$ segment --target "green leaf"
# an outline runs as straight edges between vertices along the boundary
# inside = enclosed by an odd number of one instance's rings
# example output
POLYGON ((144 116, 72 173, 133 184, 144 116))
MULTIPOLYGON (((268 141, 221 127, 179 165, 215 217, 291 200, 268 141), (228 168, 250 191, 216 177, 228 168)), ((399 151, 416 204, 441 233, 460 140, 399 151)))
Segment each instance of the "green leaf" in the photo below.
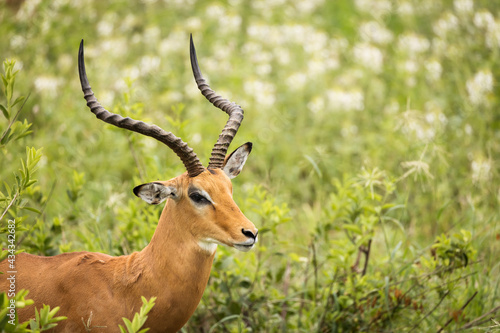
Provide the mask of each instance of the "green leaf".
POLYGON ((21 209, 23 209, 34 212, 38 214, 42 214, 40 213, 42 212, 37 209, 32 207, 24 207, 21 209))
POLYGON ((10 116, 6 108, 1 103, 0 105, 0 109, 5 117, 6 118, 9 120, 10 118, 10 116))
POLYGON ((350 231, 357 234, 361 235, 362 233, 362 231, 360 227, 356 225, 352 224, 345 224, 341 227, 345 230, 350 231))
POLYGON ((11 106, 12 107, 21 102, 23 102, 25 97, 23 96, 19 96, 14 102, 11 106))

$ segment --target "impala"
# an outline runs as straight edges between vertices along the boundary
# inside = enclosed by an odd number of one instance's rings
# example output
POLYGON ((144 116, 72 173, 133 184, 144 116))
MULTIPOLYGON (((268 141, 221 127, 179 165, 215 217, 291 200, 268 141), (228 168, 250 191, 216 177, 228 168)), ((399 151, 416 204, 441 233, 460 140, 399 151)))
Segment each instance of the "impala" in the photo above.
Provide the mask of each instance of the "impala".
MULTIPOLYGON (((134 194, 150 204, 166 203, 151 241, 142 251, 117 257, 99 253, 84 252, 66 253, 51 257, 44 257, 23 253, 17 256, 16 289, 28 289, 35 304, 18 312, 20 320, 24 321, 34 316, 34 307, 41 308, 43 304, 62 307, 57 314, 69 317, 58 324, 54 331, 62 332, 116 332, 124 317, 131 319, 141 306, 141 296, 148 298, 157 296, 156 304, 149 314, 145 326, 152 332, 176 332, 186 323, 198 305, 208 281, 217 244, 226 245, 241 251, 249 251, 257 241, 258 232, 253 223, 246 218, 232 199, 232 187, 230 179, 239 174, 252 148, 252 143, 245 143, 226 157, 227 150, 237 131, 243 118, 242 108, 216 94, 204 80, 200 70, 191 36, 190 45, 191 66, 197 85, 203 95, 215 106, 228 114, 229 118, 212 151, 208 168, 204 167, 192 149, 178 137, 156 126, 112 113, 103 108, 94 95, 87 78, 84 62, 83 39, 80 45, 78 58, 80 81, 87 105, 97 118, 112 125, 149 136, 165 144, 177 154, 188 172, 167 181, 157 181, 137 186, 133 190, 134 194), (83 325, 91 318, 90 328, 83 325)), ((0 290, 7 290, 6 278, 2 278, 0 290)), ((0 271, 8 271, 6 261, 0 263, 0 271)))

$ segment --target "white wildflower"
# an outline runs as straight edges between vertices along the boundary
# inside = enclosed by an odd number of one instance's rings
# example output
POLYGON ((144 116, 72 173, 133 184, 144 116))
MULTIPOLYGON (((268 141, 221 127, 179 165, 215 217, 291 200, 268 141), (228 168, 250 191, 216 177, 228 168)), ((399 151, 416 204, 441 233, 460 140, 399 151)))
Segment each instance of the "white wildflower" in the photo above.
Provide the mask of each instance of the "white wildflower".
POLYGON ((267 64, 260 64, 255 67, 255 71, 257 75, 261 76, 265 76, 270 74, 272 70, 272 66, 270 64, 266 63, 267 64))
POLYGON ((20 20, 21 22, 30 20, 33 16, 38 6, 42 1, 43 0, 31 0, 29 1, 25 1, 21 7, 20 8, 16 15, 16 19, 20 20))
POLYGON ((141 74, 144 75, 156 72, 159 68, 160 66, 161 60, 159 57, 155 56, 143 56, 141 59, 140 64, 141 74))
POLYGON ((477 160, 472 161, 471 165, 472 173, 472 179, 475 184, 488 181, 491 179, 491 173, 492 165, 491 160, 479 159, 477 160))
POLYGON ((186 27, 188 31, 196 31, 200 29, 202 25, 201 19, 197 17, 192 17, 186 20, 186 27))
POLYGON ((434 113, 428 113, 425 115, 425 119, 428 123, 433 124, 436 118, 434 113))
POLYGON ((354 59, 363 66, 368 69, 370 69, 377 73, 382 71, 383 63, 383 56, 382 52, 378 48, 371 45, 367 43, 359 43, 354 46, 353 51, 354 55, 354 59))
POLYGON ((295 0, 295 5, 299 12, 303 14, 309 14, 313 12, 318 7, 323 4, 324 0, 295 0))
MULTIPOLYGON (((431 141, 435 137, 436 133, 436 129, 434 124, 429 124, 424 117, 421 116, 421 112, 416 110, 408 110, 403 113, 401 118, 399 126, 406 135, 413 135, 417 139, 426 142, 431 141)), ((433 117, 434 116, 429 116, 429 119, 433 117)))
POLYGON ((496 21, 493 15, 489 11, 483 10, 475 13, 473 20, 475 26, 482 29, 486 29, 485 33, 486 45, 489 49, 490 48, 500 47, 500 23, 496 21))
POLYGON ((211 19, 218 19, 222 16, 225 15, 225 11, 224 7, 218 4, 212 4, 208 6, 205 11, 207 17, 211 19))
POLYGON ((161 34, 161 30, 157 26, 153 26, 151 27, 146 28, 143 34, 143 40, 148 41, 148 43, 158 42, 161 34))
POLYGON ((432 48, 433 52, 439 55, 443 55, 447 54, 448 47, 448 43, 444 40, 440 38, 436 37, 435 36, 432 40, 432 48))
POLYGON ((493 15, 489 12, 485 10, 483 10, 475 13, 473 20, 475 26, 479 28, 484 28, 489 29, 495 24, 495 20, 493 15))
POLYGON ((430 42, 426 38, 419 35, 415 33, 406 33, 408 34, 401 35, 398 40, 398 47, 401 51, 406 52, 411 55, 423 53, 428 50, 430 46, 430 42))
POLYGON ((442 72, 442 67, 440 63, 436 60, 431 60, 425 64, 426 72, 426 76, 428 80, 432 81, 436 81, 440 79, 442 72))
POLYGON ((484 103, 486 100, 486 95, 492 91, 494 82, 492 72, 484 70, 475 74, 475 76, 466 82, 466 89, 468 93, 471 103, 477 105, 484 103))
POLYGON ((268 52, 262 51, 263 52, 254 53, 248 58, 250 61, 257 64, 268 63, 272 60, 272 54, 268 52))
POLYGON ((57 63, 57 67, 60 69, 65 70, 70 70, 74 68, 74 57, 68 54, 61 54, 58 59, 57 63))
POLYGON ((347 127, 342 127, 341 132, 341 134, 343 137, 347 137, 356 135, 358 132, 358 128, 356 125, 352 125, 347 127))
POLYGON ((137 22, 136 16, 132 14, 127 14, 125 18, 121 21, 121 24, 119 29, 123 32, 128 32, 132 30, 135 26, 137 22))
POLYGON ((34 86, 36 91, 40 93, 40 95, 45 96, 55 97, 58 94, 59 88, 62 83, 61 79, 55 77, 47 76, 39 76, 41 77, 37 77, 34 81, 34 86))
POLYGON ((474 5, 473 0, 454 0, 454 7, 457 12, 461 14, 464 14, 471 13, 473 10, 474 5))
POLYGON ((242 22, 242 20, 241 16, 237 15, 223 15, 219 17, 219 26, 223 32, 232 32, 239 29, 242 22))
POLYGON ((401 2, 403 3, 399 3, 399 4, 396 10, 397 10, 397 13, 402 16, 413 16, 415 11, 413 5, 409 2, 401 2))
POLYGON ((109 36, 113 32, 113 28, 114 28, 113 24, 111 23, 107 20, 101 20, 97 25, 97 31, 99 35, 104 36, 109 36))
POLYGON ((263 11, 271 12, 269 9, 273 7, 277 7, 282 5, 286 3, 286 0, 255 0, 251 2, 251 3, 254 8, 258 10, 263 11))
POLYGON ((333 110, 354 111, 360 111, 364 109, 364 97, 362 93, 358 91, 346 91, 337 89, 327 91, 327 96, 330 106, 333 110))
POLYGON ((411 75, 413 75, 419 71, 419 66, 417 62, 413 60, 406 60, 404 63, 403 67, 406 72, 411 75))
MULTIPOLYGON (((125 203, 126 194, 122 192, 118 193, 111 193, 111 195, 109 195, 107 200, 106 203, 106 207, 115 209, 123 205, 124 201, 125 203)), ((152 140, 146 140, 149 141, 154 141, 152 140)))
POLYGON ((275 88, 273 84, 267 82, 256 80, 247 80, 244 85, 244 89, 245 93, 252 96, 258 104, 265 106, 272 106, 275 102, 276 98, 275 93, 275 88))
POLYGON ((163 0, 164 2, 165 3, 169 5, 182 6, 184 10, 185 9, 189 8, 189 7, 194 5, 196 0, 163 0))
POLYGON ((125 77, 126 77, 131 80, 136 80, 140 75, 140 70, 138 67, 134 66, 133 66, 125 69, 124 74, 125 72, 125 77))
POLYGON ((441 112, 438 114, 438 118, 441 124, 446 125, 448 121, 448 120, 445 114, 441 112))
POLYGON ((486 33, 486 46, 489 48, 496 48, 500 47, 500 22, 495 21, 487 30, 486 33))
POLYGON ((290 63, 291 59, 290 52, 287 48, 281 47, 275 47, 277 48, 273 48, 273 55, 274 57, 280 65, 287 65, 290 63))
MULTIPOLYGON (((110 56, 117 57, 121 57, 122 54, 126 52, 128 46, 126 40, 123 38, 113 38, 111 39, 107 38, 102 40, 103 41, 99 43, 99 51, 102 53, 108 53, 112 55, 110 56)), ((87 54, 87 49, 85 49, 85 50, 87 54)))
POLYGON ((381 44, 386 44, 390 43, 393 39, 393 35, 391 31, 387 29, 387 28, 376 21, 370 21, 362 24, 359 30, 359 33, 362 40, 366 42, 371 42, 381 44))
POLYGON ((414 161, 406 161, 401 163, 401 166, 406 169, 409 169, 399 178, 402 179, 406 178, 412 174, 414 174, 415 180, 418 175, 425 175, 433 180, 434 176, 429 171, 430 167, 429 164, 421 160, 416 160, 414 161))
POLYGON ((349 48, 349 43, 346 38, 334 38, 329 40, 329 49, 333 51, 339 52, 347 50, 348 46, 349 48))
POLYGON ((301 72, 297 72, 289 76, 286 80, 287 86, 292 90, 299 90, 303 88, 307 82, 307 76, 306 74, 301 72))
POLYGON ((248 42, 244 44, 242 48, 242 52, 245 53, 251 54, 260 53, 262 50, 262 44, 261 44, 254 42, 248 42))
POLYGON ((15 49, 24 47, 26 44, 26 39, 24 36, 20 35, 13 35, 10 40, 10 44, 11 48, 15 49))
POLYGON ((400 107, 398 102, 393 100, 394 101, 392 101, 384 107, 384 113, 389 114, 395 114, 399 112, 400 107))
POLYGON ((443 38, 450 32, 456 31, 458 28, 459 22, 458 18, 454 15, 450 13, 446 13, 433 25, 433 29, 436 34, 440 37, 443 38))
POLYGON ((464 128, 465 133, 468 135, 472 135, 473 131, 472 126, 470 124, 466 124, 464 128))
POLYGON ((194 133, 191 138, 190 143, 192 143, 196 145, 197 144, 201 143, 202 141, 202 135, 199 133, 194 133))
POLYGON ((109 90, 104 90, 101 92, 100 90, 99 95, 99 101, 103 104, 101 105, 106 105, 110 106, 113 105, 115 94, 113 91, 109 90))
POLYGON ((325 109, 325 102, 323 98, 318 96, 315 96, 307 105, 308 109, 312 112, 315 113, 319 112, 325 109))
POLYGON ((170 103, 179 103, 183 101, 184 97, 184 96, 181 92, 177 91, 169 91, 165 93, 165 96, 167 100, 170 103))
POLYGON ((391 1, 387 0, 355 0, 355 4, 357 8, 361 11, 368 13, 376 17, 379 17, 384 15, 390 13, 392 8, 391 1))
POLYGON ((306 52, 311 54, 312 53, 320 52, 325 49, 326 46, 328 41, 328 38, 326 34, 322 32, 314 32, 312 33, 311 33, 306 43, 304 43, 303 47, 306 52))
POLYGON ((322 60, 317 58, 310 59, 312 60, 307 61, 307 73, 312 77, 319 75, 325 72, 330 65, 326 66, 328 65, 322 60))
POLYGON ((169 33, 168 37, 160 42, 159 49, 159 53, 163 55, 185 51, 186 41, 188 37, 187 33, 183 31, 173 31, 169 33))

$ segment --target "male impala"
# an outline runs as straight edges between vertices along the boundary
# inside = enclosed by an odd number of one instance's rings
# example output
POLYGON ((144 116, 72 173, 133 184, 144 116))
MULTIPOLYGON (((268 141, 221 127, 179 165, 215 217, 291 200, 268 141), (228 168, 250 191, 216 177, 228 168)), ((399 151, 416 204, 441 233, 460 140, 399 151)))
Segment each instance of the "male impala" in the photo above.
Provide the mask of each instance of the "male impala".
MULTIPOLYGON (((82 41, 79 52, 79 71, 81 84, 88 107, 100 119, 110 124, 155 138, 170 147, 182 160, 187 172, 168 181, 158 181, 137 186, 133 193, 150 204, 158 204, 167 200, 151 242, 141 251, 126 256, 114 257, 100 253, 81 252, 61 254, 53 257, 42 257, 23 253, 18 255, 16 262, 17 269, 16 288, 30 290, 29 297, 33 299, 37 308, 41 308, 43 304, 62 307, 58 315, 68 316, 67 320, 60 322, 54 331, 61 332, 87 332, 84 325, 91 316, 91 332, 116 332, 124 317, 131 319, 141 306, 141 296, 148 298, 157 296, 156 304, 151 311, 145 326, 152 332, 177 332, 187 321, 196 309, 207 284, 217 244, 227 245, 242 251, 249 251, 257 241, 257 229, 243 214, 232 199, 232 187, 230 179, 239 174, 252 148, 251 142, 244 144, 226 158, 226 152, 243 119, 243 110, 237 105, 219 96, 207 85, 200 72, 193 43, 191 37, 190 52, 192 70, 199 89, 210 102, 228 114, 229 118, 212 151, 208 167, 204 168, 191 148, 179 138, 159 127, 111 113, 102 107, 92 92, 86 75, 82 41)), ((34 306, 19 311, 20 320, 24 321, 34 316, 34 306)), ((0 290, 7 290, 6 278, 1 278, 0 290)), ((5 261, 0 264, 0 271, 7 272, 7 265, 5 261)))

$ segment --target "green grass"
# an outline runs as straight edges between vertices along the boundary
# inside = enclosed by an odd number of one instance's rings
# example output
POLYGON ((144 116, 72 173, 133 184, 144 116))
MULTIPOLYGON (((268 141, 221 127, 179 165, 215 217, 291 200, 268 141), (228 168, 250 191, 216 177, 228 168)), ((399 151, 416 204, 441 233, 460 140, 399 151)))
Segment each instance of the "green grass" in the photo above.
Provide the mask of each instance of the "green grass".
MULTIPOLYGON (((267 332, 434 331, 452 319, 445 329, 454 331, 499 306, 499 177, 500 131, 499 94, 500 6, 493 1, 251 1, 247 0, 215 1, 59 1, 27 1, 17 10, 0 3, 0 59, 16 59, 17 76, 14 97, 31 94, 19 118, 29 120, 33 133, 2 148, 0 163, 1 181, 11 185, 27 146, 44 149, 35 184, 25 191, 23 198, 42 214, 18 209, 9 211, 8 218, 24 216, 25 237, 19 247, 34 254, 49 255, 70 251, 87 250, 119 255, 142 249, 149 241, 161 209, 147 206, 131 194, 135 185, 157 179, 169 179, 184 171, 174 153, 150 139, 105 125, 88 112, 78 82, 76 57, 80 39, 85 39, 87 72, 95 94, 109 110, 157 124, 186 140, 204 162, 227 118, 212 106, 198 93, 189 66, 188 51, 189 33, 193 33, 201 68, 215 90, 242 105, 246 116, 233 146, 252 140, 255 148, 241 176, 234 180, 236 203, 263 233, 258 247, 250 254, 219 248, 210 281, 200 306, 183 331, 267 332)), ((495 321, 475 322, 472 331, 499 331, 495 321)), ((2 134, 9 120, 1 118, 2 134)), ((500 317, 495 311, 486 319, 500 317)))

